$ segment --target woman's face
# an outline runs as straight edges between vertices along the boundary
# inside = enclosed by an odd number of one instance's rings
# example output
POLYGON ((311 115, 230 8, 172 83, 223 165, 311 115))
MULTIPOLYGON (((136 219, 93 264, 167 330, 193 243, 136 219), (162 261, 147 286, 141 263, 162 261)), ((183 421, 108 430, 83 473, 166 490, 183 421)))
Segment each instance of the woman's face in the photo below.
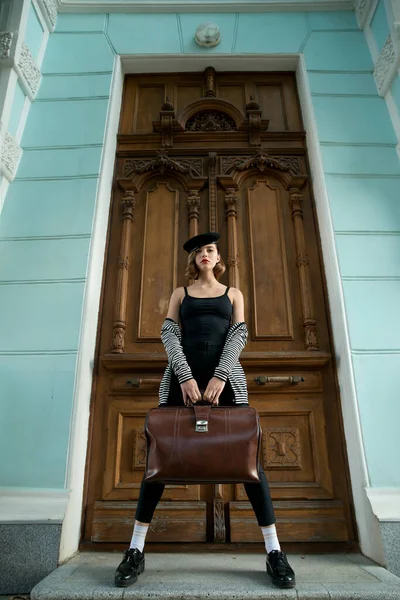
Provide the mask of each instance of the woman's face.
POLYGON ((196 251, 196 264, 199 270, 204 272, 209 270, 213 270, 220 258, 217 248, 215 244, 211 244, 200 247, 196 251))

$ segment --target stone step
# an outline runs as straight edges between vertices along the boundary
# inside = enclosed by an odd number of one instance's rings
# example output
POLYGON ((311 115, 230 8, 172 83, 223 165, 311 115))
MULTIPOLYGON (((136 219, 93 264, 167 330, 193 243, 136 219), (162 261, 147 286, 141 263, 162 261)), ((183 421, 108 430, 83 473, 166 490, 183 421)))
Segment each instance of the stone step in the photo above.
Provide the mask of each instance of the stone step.
POLYGON ((161 600, 248 600, 269 599, 326 600, 400 600, 400 579, 385 569, 359 554, 289 555, 289 561, 296 573, 296 588, 287 590, 282 590, 273 586, 265 571, 265 557, 261 554, 215 553, 177 554, 146 553, 146 571, 140 576, 138 582, 126 589, 115 588, 113 584, 114 571, 121 559, 121 553, 91 553, 79 553, 35 586, 31 593, 31 600, 127 600, 131 599, 144 600, 154 599, 161 600))

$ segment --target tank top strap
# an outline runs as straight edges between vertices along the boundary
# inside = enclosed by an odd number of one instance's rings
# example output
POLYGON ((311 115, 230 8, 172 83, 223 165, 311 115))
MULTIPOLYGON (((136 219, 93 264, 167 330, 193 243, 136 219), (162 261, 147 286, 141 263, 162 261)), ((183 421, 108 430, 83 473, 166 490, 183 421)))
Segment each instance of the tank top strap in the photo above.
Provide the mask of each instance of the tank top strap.
POLYGON ((186 297, 188 295, 187 288, 188 287, 184 287, 185 295, 186 297))
POLYGON ((225 292, 225 295, 227 295, 230 288, 229 286, 228 286, 225 292))

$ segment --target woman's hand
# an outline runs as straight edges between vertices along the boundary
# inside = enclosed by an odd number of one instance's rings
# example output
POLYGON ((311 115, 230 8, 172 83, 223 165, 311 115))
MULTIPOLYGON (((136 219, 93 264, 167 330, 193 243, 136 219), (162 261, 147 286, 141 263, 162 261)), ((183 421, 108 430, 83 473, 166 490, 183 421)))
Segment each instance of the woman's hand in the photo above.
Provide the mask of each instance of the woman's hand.
POLYGON ((203 400, 210 402, 214 405, 218 405, 219 401, 219 397, 223 390, 225 385, 225 382, 217 377, 212 377, 208 384, 206 389, 203 395, 203 400))
POLYGON ((187 406, 190 406, 200 400, 201 400, 201 394, 198 387, 196 380, 193 378, 188 380, 181 384, 180 384, 182 392, 184 404, 187 406))

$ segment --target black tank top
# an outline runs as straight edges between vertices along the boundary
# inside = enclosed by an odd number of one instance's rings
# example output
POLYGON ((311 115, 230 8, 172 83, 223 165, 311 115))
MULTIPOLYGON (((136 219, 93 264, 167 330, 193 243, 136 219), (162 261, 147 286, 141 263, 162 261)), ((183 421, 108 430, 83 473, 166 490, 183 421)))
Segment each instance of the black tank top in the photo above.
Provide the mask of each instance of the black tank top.
POLYGON ((189 295, 185 286, 185 296, 181 304, 180 310, 180 314, 182 329, 182 341, 208 341, 211 343, 220 343, 224 341, 229 328, 233 310, 232 304, 228 296, 229 287, 228 286, 224 294, 216 297, 198 298, 189 295))

